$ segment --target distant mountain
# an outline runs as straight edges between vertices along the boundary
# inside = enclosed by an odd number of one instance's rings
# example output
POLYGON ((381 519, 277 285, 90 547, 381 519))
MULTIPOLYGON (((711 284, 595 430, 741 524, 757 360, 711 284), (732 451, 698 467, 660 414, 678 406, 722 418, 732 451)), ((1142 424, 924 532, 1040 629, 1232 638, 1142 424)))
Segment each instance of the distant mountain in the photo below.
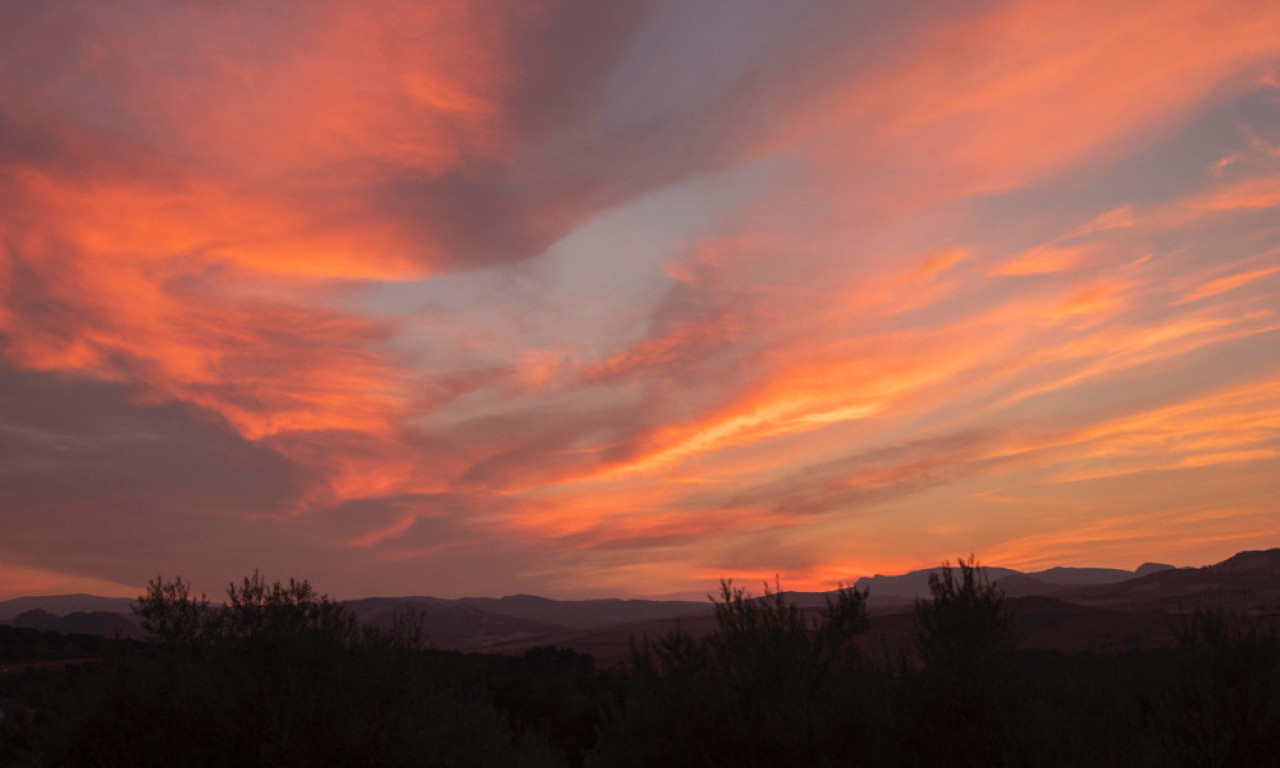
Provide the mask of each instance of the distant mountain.
POLYGON ((1118 583, 1138 578, 1138 572, 1118 569, 1092 568, 1052 568, 1044 571, 1022 574, 1017 573, 995 580, 995 585, 1008 597, 1043 596, 1053 596, 1060 595, 1075 588, 1118 583))
MULTIPOLYGON (((856 583, 856 587, 869 589, 872 596, 896 597, 911 600, 930 596, 929 585, 929 576, 942 573, 941 567, 911 571, 901 575, 891 576, 878 574, 874 576, 861 578, 856 583)), ((990 580, 995 581, 1008 576, 1019 575, 1018 571, 1006 568, 982 566, 982 569, 990 580)))
POLYGON ((75 612, 106 612, 124 614, 130 614, 134 600, 130 598, 116 598, 102 597, 84 594, 23 597, 0 601, 0 622, 6 622, 23 613, 36 609, 44 610, 59 617, 75 612))
MULTIPOLYGON (((426 635, 442 648, 475 650, 492 643, 582 629, 701 613, 710 614, 710 602, 603 599, 576 601, 557 601, 526 594, 499 598, 467 598, 452 600, 430 597, 368 598, 343 602, 361 623, 388 627, 396 613, 414 612, 426 635)), ((0 622, 43 630, 132 637, 143 636, 139 620, 130 612, 131 600, 78 595, 18 598, 0 604, 0 622)))
POLYGON ((89 612, 77 611, 64 616, 57 616, 38 608, 20 614, 6 622, 12 626, 47 631, 53 631, 70 634, 82 634, 141 639, 145 637, 145 632, 140 625, 130 617, 120 613, 99 611, 89 612))
POLYGON ((499 641, 507 641, 564 631, 566 627, 488 612, 471 605, 441 601, 431 598, 367 598, 344 602, 344 606, 363 624, 389 628, 397 614, 415 616, 427 637, 442 648, 466 650, 478 649, 499 641))
POLYGON ((1113 583, 1134 578, 1138 575, 1136 571, 1130 571, 1119 569, 1103 568, 1055 567, 1042 571, 1026 573, 1026 575, 1045 583, 1060 585, 1093 585, 1113 583))
POLYGON ((1050 583, 1026 574, 1014 574, 997 580, 993 583, 1006 597, 1051 596, 1072 588, 1070 585, 1050 583))
MULTIPOLYGON (((565 631, 567 627, 484 611, 474 606, 429 598, 368 598, 343 603, 362 624, 389 627, 395 614, 413 612, 428 637, 442 648, 475 650, 497 641, 508 641, 565 631)), ((86 604, 119 605, 117 600, 80 595, 45 598, 22 598, 5 604, 49 606, 30 608, 7 618, 0 623, 40 630, 132 638, 144 638, 146 634, 139 618, 130 611, 126 599, 123 611, 71 611, 62 616, 55 612, 58 607, 86 604)))
POLYGON ((491 613, 562 626, 573 630, 594 628, 635 621, 644 621, 710 613, 713 609, 710 601, 666 601, 623 599, 602 599, 562 601, 524 594, 498 598, 463 598, 453 602, 472 606, 491 613))
POLYGON ((399 598, 368 598, 343 603, 364 624, 389 625, 392 616, 410 609, 417 612, 428 635, 443 647, 458 648, 477 648, 493 642, 514 640, 535 635, 596 628, 638 621, 644 621, 711 613, 711 602, 606 599, 561 601, 525 594, 496 598, 475 598, 446 599, 423 596, 399 598))
MULTIPOLYGON (((1000 586, 1008 596, 1052 595, 1072 587, 1103 585, 1134 579, 1141 575, 1136 571, 1108 568, 1056 567, 1040 571, 1025 573, 1008 568, 981 566, 988 579, 1000 586)), ((911 600, 928 598, 930 594, 928 584, 929 576, 943 572, 941 566, 913 571, 897 576, 878 575, 859 579, 856 586, 868 588, 872 597, 887 597, 911 600)), ((1140 567, 1149 573, 1172 568, 1161 564, 1148 563, 1140 567)))
MULTIPOLYGON (((915 599, 875 592, 868 594, 867 607, 869 613, 874 614, 891 613, 914 608, 915 599)), ((783 591, 783 595, 788 602, 802 609, 819 609, 824 608, 835 592, 803 592, 783 591)), ((704 613, 695 615, 709 615, 713 610, 711 603, 704 603, 704 613)))
POLYGON ((1241 552, 1218 564, 1197 568, 1163 569, 1129 580, 1113 584, 1076 589, 1058 594, 1062 599, 1082 605, 1127 610, 1185 611, 1200 608, 1220 608, 1233 611, 1256 612, 1280 606, 1280 548, 1241 552))
MULTIPOLYGON (((1149 620, 1153 610, 1176 611, 1208 606, 1253 613, 1280 605, 1280 549, 1240 553, 1211 567, 1178 569, 1159 563, 1145 563, 1135 571, 1104 568, 1054 568, 1025 574, 1008 568, 984 567, 985 573, 1023 613, 1022 622, 1039 647, 1121 648, 1130 642, 1146 642, 1163 631, 1149 620), (1092 636, 1112 638, 1089 645, 1092 636)), ((556 600, 525 594, 496 598, 378 597, 347 601, 343 604, 365 625, 389 626, 395 614, 413 610, 428 637, 442 647, 466 650, 513 649, 552 642, 607 656, 624 654, 629 637, 638 632, 660 634, 678 622, 689 630, 708 631, 714 624, 711 602, 680 600, 556 600)), ((106 635, 141 636, 140 622, 130 611, 131 600, 81 595, 21 598, 0 602, 0 622, 40 629, 106 635)), ((933 567, 894 576, 879 575, 858 580, 857 587, 871 590, 868 607, 885 636, 912 632, 915 600, 929 597, 928 578, 942 569, 933 567)), ((823 607, 829 592, 786 592, 784 597, 808 612, 823 607)))
MULTIPOLYGON (((1018 647, 1074 653, 1082 651, 1120 653, 1136 649, 1169 647, 1177 643, 1173 623, 1163 614, 1200 608, 1220 608, 1262 618, 1264 627, 1280 630, 1280 548, 1258 552, 1243 552, 1211 567, 1177 569, 1156 564, 1144 565, 1143 574, 1109 569, 1052 569, 1032 575, 994 568, 987 570, 1004 593, 1013 622, 1013 631, 1018 647), (1039 578, 1046 573, 1079 580, 1126 577, 1106 584, 1053 584, 1039 578)), ((870 586, 871 629, 861 641, 868 651, 889 657, 911 648, 917 631, 913 600, 874 592, 878 586, 901 592, 927 587, 928 569, 896 577, 879 576, 861 581, 859 586, 870 586), (880 610, 875 609, 877 593, 884 602, 880 610)), ((633 639, 662 637, 676 627, 676 620, 668 619, 587 630, 497 644, 488 648, 491 652, 520 654, 534 645, 553 644, 592 654, 602 667, 625 662, 633 639)), ((681 620, 681 628, 697 637, 715 630, 714 618, 704 615, 681 620)), ((825 599, 825 593, 786 593, 789 599, 808 613, 816 612, 825 599)))
POLYGON ((1233 574, 1252 574, 1266 576, 1273 576, 1280 573, 1280 547, 1266 550, 1243 551, 1216 565, 1198 569, 1181 569, 1189 572, 1215 570, 1233 574))

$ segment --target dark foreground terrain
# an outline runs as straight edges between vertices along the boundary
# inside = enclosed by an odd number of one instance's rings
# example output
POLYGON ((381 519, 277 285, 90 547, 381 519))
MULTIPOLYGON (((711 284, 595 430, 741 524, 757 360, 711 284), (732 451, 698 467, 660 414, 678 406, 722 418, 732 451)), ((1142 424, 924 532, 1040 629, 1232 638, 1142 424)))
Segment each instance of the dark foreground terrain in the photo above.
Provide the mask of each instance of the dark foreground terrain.
POLYGON ((360 623, 349 609, 313 592, 307 583, 268 584, 257 575, 230 589, 225 607, 193 598, 180 581, 154 583, 138 605, 150 641, 71 634, 0 625, 0 766, 822 766, 868 765, 1165 766, 1280 766, 1280 643, 1275 636, 1274 551, 1243 554, 1210 569, 1157 572, 1124 584, 1085 585, 1058 595, 1009 598, 970 562, 930 575, 927 595, 909 611, 870 616, 866 591, 847 589, 826 596, 823 608, 806 609, 776 590, 754 599, 726 583, 712 614, 694 629, 651 623, 624 665, 597 666, 591 656, 566 647, 506 648, 506 655, 434 648, 413 613, 401 613, 376 625, 360 623))

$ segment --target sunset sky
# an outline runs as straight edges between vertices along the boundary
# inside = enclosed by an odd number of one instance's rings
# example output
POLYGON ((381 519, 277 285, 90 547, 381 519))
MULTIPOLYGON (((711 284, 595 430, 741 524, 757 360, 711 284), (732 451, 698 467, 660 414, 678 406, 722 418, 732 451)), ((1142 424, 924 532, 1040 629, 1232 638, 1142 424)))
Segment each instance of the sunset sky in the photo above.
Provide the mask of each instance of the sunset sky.
POLYGON ((304 577, 335 596, 540 594, 555 597, 703 594, 723 575, 754 584, 777 573, 785 589, 825 589, 857 576, 904 571, 968 553, 1002 567, 1200 565, 1280 542, 1280 4, 1272 0, 799 1, 67 2, 0 1, 0 595, 74 592, 134 596, 150 577, 180 575, 211 593, 259 566, 269 578, 304 577))

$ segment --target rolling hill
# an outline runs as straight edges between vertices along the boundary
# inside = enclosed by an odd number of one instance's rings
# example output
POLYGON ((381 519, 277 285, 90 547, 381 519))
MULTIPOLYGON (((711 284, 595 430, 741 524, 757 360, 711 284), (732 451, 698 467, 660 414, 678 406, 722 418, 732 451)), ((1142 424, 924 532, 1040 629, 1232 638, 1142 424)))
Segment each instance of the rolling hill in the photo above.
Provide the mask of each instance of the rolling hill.
MULTIPOLYGON (((985 568, 987 574, 1006 595, 1020 642, 1027 647, 1057 650, 1121 650, 1173 642, 1168 620, 1157 615, 1215 607, 1274 620, 1280 613, 1280 549, 1240 553, 1220 563, 1200 568, 1180 568, 1150 562, 1133 571, 1098 568, 1053 568, 1028 574, 1004 568, 985 568)), ((696 635, 714 628, 711 602, 668 600, 559 600, 520 594, 500 598, 370 597, 343 603, 362 623, 387 627, 396 613, 413 612, 429 637, 442 648, 519 652, 537 645, 559 645, 594 654, 604 663, 625 659, 633 637, 664 635, 678 625, 696 635)), ((0 602, 0 623, 66 632, 132 636, 140 634, 139 620, 129 612, 130 600, 82 595, 21 598, 0 602)), ((858 586, 871 590, 868 605, 874 627, 865 642, 880 648, 902 647, 914 633, 914 603, 928 595, 928 577, 941 569, 924 569, 894 576, 877 575, 859 580, 858 586)), ((818 611, 828 593, 786 592, 786 598, 807 611, 818 611)))

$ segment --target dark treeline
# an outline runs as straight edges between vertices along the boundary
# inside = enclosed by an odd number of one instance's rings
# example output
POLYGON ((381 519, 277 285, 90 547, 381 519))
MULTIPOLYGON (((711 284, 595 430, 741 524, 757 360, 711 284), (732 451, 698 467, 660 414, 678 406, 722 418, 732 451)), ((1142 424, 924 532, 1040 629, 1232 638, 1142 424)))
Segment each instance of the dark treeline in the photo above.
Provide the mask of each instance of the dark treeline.
POLYGON ((726 583, 716 604, 717 630, 700 639, 681 632, 638 644, 627 669, 596 670, 590 657, 567 650, 537 647, 520 658, 435 650, 409 614, 387 629, 360 627, 342 607, 302 582, 268 584, 257 574, 230 588, 224 606, 191 595, 183 582, 153 582, 138 608, 156 642, 79 639, 0 627, 0 662, 83 655, 102 659, 63 670, 37 669, 0 676, 0 766, 842 766, 861 765, 1104 766, 1280 766, 1280 641, 1243 619, 1203 611, 1177 620, 1180 648, 1113 655, 1018 651, 1002 599, 971 559, 931 580, 931 599, 917 603, 917 645, 896 655, 867 651, 866 593, 849 588, 836 592, 815 620, 788 603, 776 588, 755 599, 726 583))

